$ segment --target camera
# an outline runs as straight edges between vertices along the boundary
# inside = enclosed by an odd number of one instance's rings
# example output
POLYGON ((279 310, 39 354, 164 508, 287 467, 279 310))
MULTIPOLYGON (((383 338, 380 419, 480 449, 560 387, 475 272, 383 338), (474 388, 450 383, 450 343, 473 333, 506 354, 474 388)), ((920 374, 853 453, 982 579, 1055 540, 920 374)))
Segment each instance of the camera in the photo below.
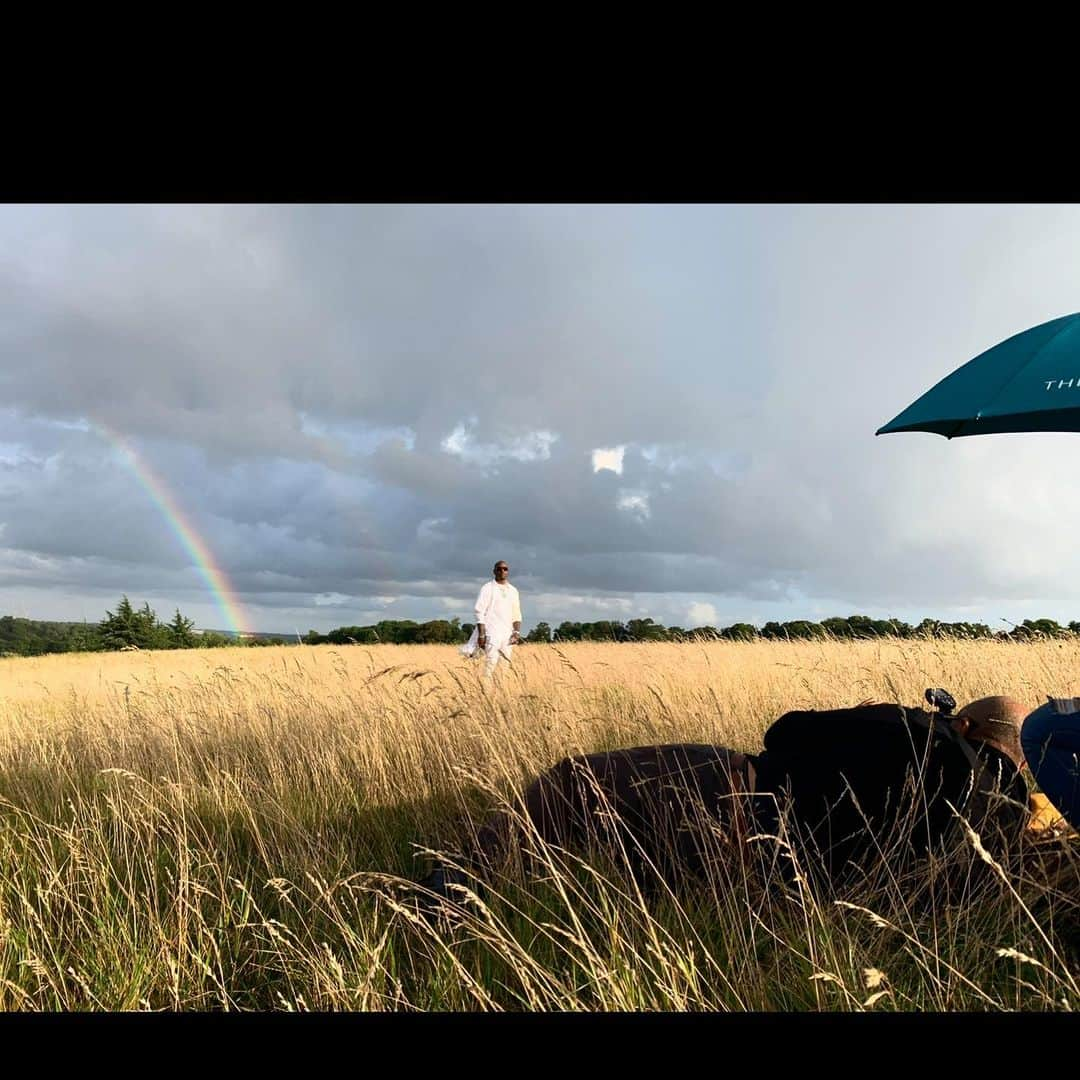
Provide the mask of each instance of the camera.
POLYGON ((925 698, 931 707, 936 709, 945 715, 950 715, 956 707, 956 700, 949 692, 941 688, 929 688, 925 690, 925 698))

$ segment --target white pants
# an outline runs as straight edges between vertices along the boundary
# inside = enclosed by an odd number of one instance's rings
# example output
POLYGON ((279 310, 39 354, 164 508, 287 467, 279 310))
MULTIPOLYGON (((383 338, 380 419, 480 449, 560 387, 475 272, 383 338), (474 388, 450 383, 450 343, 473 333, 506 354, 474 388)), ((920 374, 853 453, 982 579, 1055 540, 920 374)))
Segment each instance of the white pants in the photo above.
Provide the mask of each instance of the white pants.
POLYGON ((511 659, 513 646, 507 641, 501 644, 497 644, 489 638, 485 648, 485 658, 484 677, 491 678, 501 659, 505 658, 509 663, 511 659))
MULTIPOLYGON (((504 658, 510 663, 513 647, 509 642, 513 632, 512 628, 504 631, 487 632, 484 650, 485 657, 484 678, 491 678, 500 660, 504 658)), ((478 642, 478 633, 475 628, 468 643, 460 648, 462 655, 473 656, 479 647, 478 642)))

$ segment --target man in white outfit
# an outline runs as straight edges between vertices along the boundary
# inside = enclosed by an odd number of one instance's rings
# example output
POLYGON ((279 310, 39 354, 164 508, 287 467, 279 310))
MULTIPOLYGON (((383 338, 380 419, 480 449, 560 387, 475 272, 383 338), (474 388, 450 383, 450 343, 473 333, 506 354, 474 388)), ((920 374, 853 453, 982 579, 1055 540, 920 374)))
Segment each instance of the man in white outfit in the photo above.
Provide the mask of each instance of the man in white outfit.
POLYGON ((518 590, 508 582, 509 565, 501 559, 493 568, 494 580, 486 583, 481 588, 475 607, 477 625, 469 642, 462 651, 470 655, 479 647, 486 655, 484 676, 490 679, 501 658, 511 661, 512 647, 520 641, 521 611, 518 590))

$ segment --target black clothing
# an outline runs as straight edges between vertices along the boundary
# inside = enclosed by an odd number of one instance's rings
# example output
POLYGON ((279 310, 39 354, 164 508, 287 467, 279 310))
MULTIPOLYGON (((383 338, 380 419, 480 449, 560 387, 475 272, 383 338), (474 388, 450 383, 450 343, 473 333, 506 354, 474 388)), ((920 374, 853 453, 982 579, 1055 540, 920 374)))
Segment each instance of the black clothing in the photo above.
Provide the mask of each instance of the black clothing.
MULTIPOLYGON (((524 792, 524 811, 534 831, 547 844, 579 852, 603 848, 626 862, 644 881, 650 876, 647 867, 650 862, 670 881, 681 871, 701 873, 714 853, 732 845, 745 831, 754 800, 746 795, 748 756, 725 748, 698 744, 674 744, 631 748, 564 759, 534 781, 524 792)), ((489 863, 496 862, 507 853, 510 842, 526 840, 509 814, 494 813, 477 834, 476 851, 489 863)))
POLYGON ((965 817, 990 852, 997 852, 1020 835, 1027 821, 1027 786, 1013 761, 988 743, 961 738, 939 714, 893 705, 872 705, 840 710, 787 712, 764 735, 765 752, 758 757, 759 786, 783 795, 802 847, 820 858, 822 869, 833 879, 842 878, 875 856, 902 864, 927 854, 970 843, 957 813, 965 817))
MULTIPOLYGON (((500 811, 490 816, 477 833, 470 859, 490 870, 516 845, 530 847, 532 830, 548 844, 583 853, 603 849, 624 859, 642 882, 652 879, 651 866, 669 883, 685 871, 701 876, 718 857, 728 856, 749 835, 785 836, 805 863, 834 882, 863 871, 876 858, 899 870, 930 851, 973 850, 952 807, 966 818, 992 853, 1019 836, 1027 820, 1027 788, 1013 761, 991 746, 959 737, 939 715, 889 704, 837 710, 790 712, 779 718, 765 734, 763 754, 746 755, 718 746, 687 744, 639 747, 563 759, 524 791, 525 831, 513 815, 500 811)), ((428 883, 440 891, 446 874, 437 870, 428 883)), ((780 861, 785 872, 794 871, 790 860, 780 861)))

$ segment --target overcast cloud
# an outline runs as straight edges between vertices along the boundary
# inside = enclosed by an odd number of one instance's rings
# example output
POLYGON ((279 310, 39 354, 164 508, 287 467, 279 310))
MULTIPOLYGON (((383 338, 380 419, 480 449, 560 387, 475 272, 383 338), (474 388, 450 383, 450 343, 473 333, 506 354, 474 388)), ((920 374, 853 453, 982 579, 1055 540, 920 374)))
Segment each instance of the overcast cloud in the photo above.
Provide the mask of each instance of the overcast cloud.
POLYGON ((1071 495, 1080 458, 1080 437, 1060 433, 947 440, 924 433, 875 438, 872 432, 962 362, 1021 329, 1080 309, 1080 206, 734 206, 0 207, 0 613, 95 620, 125 592, 168 616, 176 605, 203 627, 224 626, 204 578, 105 430, 121 433, 162 480, 235 588, 256 630, 302 631, 389 618, 471 617, 472 600, 497 557, 509 560, 529 627, 539 620, 652 617, 686 626, 861 613, 904 617, 1080 619, 1080 505, 1071 495))

